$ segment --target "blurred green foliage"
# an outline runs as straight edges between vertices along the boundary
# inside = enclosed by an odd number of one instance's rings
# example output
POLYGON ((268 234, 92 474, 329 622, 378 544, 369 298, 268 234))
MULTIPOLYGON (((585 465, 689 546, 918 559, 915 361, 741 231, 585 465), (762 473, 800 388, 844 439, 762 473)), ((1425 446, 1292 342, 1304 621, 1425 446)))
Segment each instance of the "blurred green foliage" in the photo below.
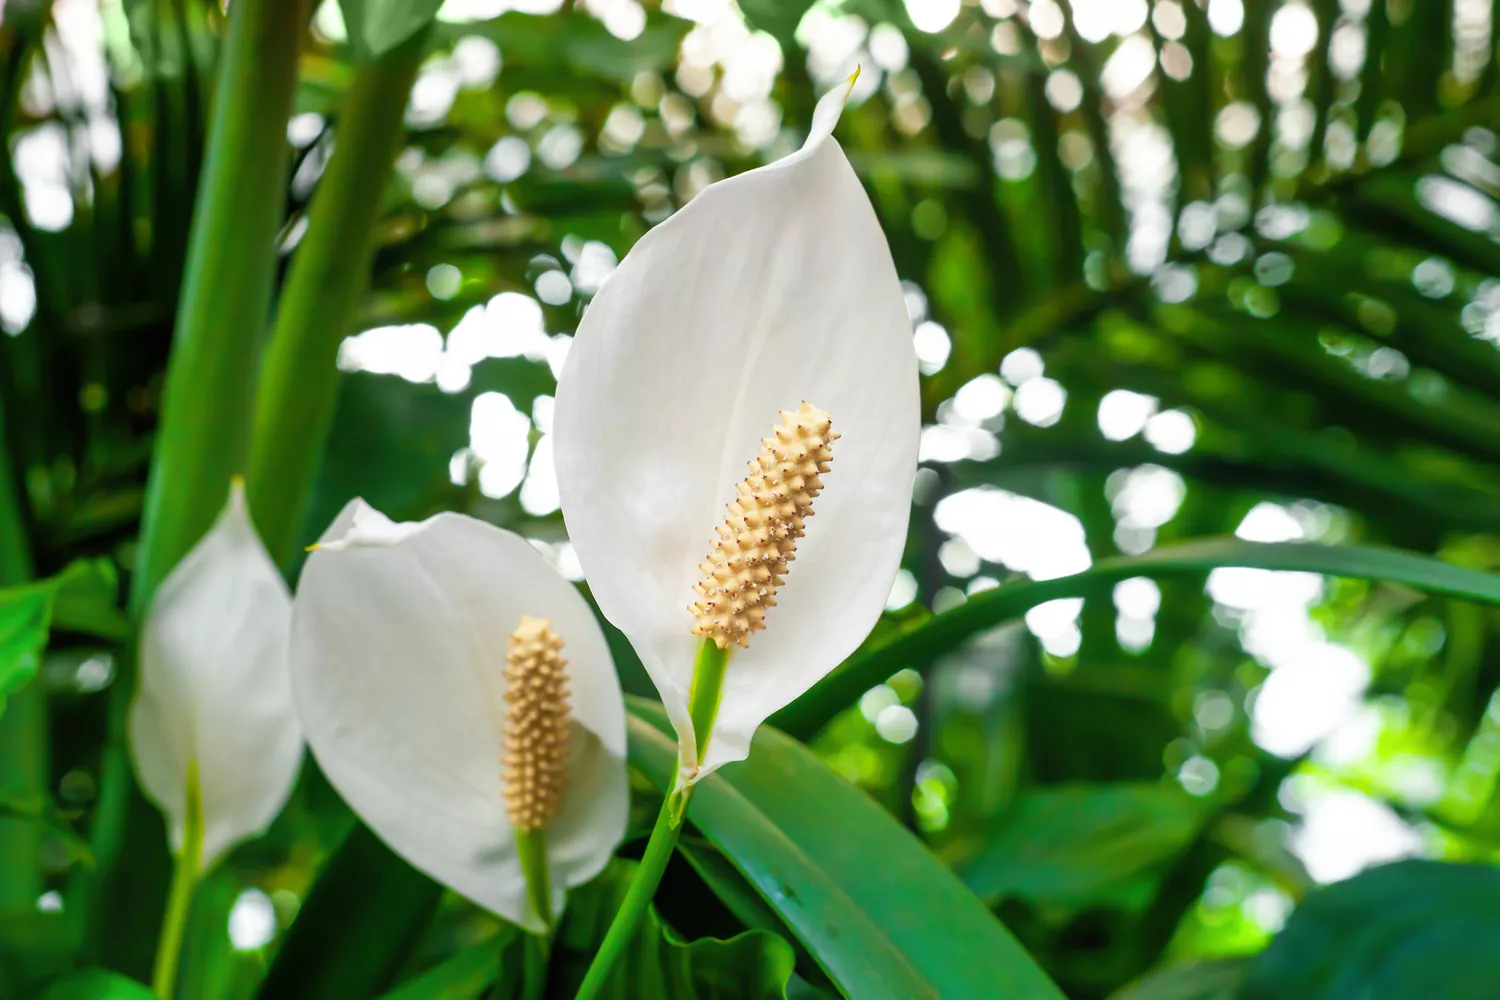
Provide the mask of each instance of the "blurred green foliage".
MULTIPOLYGON (((885 809, 879 814, 778 734, 701 798, 621 996, 877 996, 880 969, 946 996, 990 995, 1031 967, 986 906, 1069 997, 1144 1000, 1278 996, 1484 996, 1496 980, 1493 864, 1500 856, 1500 209, 1500 10, 1472 0, 849 0, 533 3, 449 3, 430 33, 375 228, 370 280, 341 353, 337 407, 296 541, 305 545, 356 494, 400 520, 458 508, 533 537, 567 572, 574 568, 549 478, 553 378, 587 298, 639 236, 713 181, 795 149, 819 93, 862 63, 861 82, 836 134, 870 193, 909 293, 927 424, 905 567, 887 618, 847 665, 775 720, 885 809), (793 874, 829 901, 813 913, 781 894, 793 874), (846 949, 865 932, 886 949, 858 964, 846 949), (1407 862, 1317 887, 1406 854, 1466 865, 1407 862)), ((0 997, 133 997, 144 989, 83 966, 145 975, 167 873, 161 823, 130 787, 117 721, 131 673, 116 578, 140 568, 138 535, 226 24, 221 5, 203 0, 10 0, 0 23, 0 630, 0 997), (94 900, 108 917, 103 939, 83 926, 94 900)), ((197 998, 511 995, 518 958, 508 932, 390 856, 311 766, 267 836, 239 848, 198 887, 178 995, 197 998)), ((319 5, 304 35, 286 147, 291 173, 276 228, 278 288, 301 244, 360 59, 416 36, 434 3, 319 5)), ((646 819, 610 873, 577 897, 554 962, 558 997, 599 935, 646 819)), ((635 762, 647 805, 670 762, 649 707, 636 704, 635 762)), ((626 642, 611 636, 627 691, 651 692, 626 642)))

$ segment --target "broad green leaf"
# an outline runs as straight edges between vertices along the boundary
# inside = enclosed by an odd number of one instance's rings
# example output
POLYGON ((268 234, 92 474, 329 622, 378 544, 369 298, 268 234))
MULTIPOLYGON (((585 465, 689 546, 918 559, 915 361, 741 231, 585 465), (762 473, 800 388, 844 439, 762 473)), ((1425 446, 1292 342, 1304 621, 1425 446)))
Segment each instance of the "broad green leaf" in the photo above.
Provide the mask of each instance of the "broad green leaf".
POLYGON ((391 50, 427 26, 435 18, 443 0, 339 0, 349 39, 361 57, 376 58, 391 50))
POLYGON ((56 982, 42 994, 40 1000, 155 1000, 154 994, 144 985, 116 973, 99 969, 90 969, 70 975, 56 982))
POLYGON ((1418 996, 1448 1000, 1489 1000, 1495 996, 1500 969, 1500 869, 1481 865, 1456 865, 1425 861, 1405 861, 1373 869, 1316 893, 1303 902, 1268 949, 1254 961, 1240 995, 1241 1000, 1351 1000, 1409 1000, 1418 996))
POLYGON ((34 678, 52 626, 85 633, 112 640, 122 640, 129 630, 124 618, 115 605, 118 587, 112 564, 105 560, 79 560, 49 579, 0 591, 0 712, 7 696, 22 688, 34 678))
POLYGON ((383 996, 380 1000, 472 1000, 481 996, 500 975, 502 955, 519 932, 516 928, 507 926, 496 936, 462 950, 441 963, 415 977, 383 996))
MULTIPOLYGON (((768 727, 761 727, 747 761, 728 765, 698 784, 687 817, 752 884, 847 996, 946 997, 1057 1000, 1063 996, 995 917, 914 836, 864 794, 834 774, 806 748, 768 727)), ((630 699, 630 761, 660 788, 666 789, 676 771, 676 742, 663 710, 657 704, 630 699)))
POLYGON ((1200 961, 1155 971, 1128 985, 1111 996, 1110 1000, 1234 1000, 1236 991, 1244 977, 1247 961, 1237 958, 1200 961))
POLYGON ((328 860, 281 946, 257 996, 265 1000, 366 1000, 388 988, 422 933, 438 903, 442 888, 395 855, 362 824, 356 824, 338 851, 328 860))
POLYGON ((1209 539, 1162 547, 1138 556, 1105 559, 1082 573, 1044 581, 1021 579, 971 597, 964 604, 931 618, 913 629, 858 652, 796 702, 771 718, 773 724, 796 736, 810 736, 838 712, 852 704, 866 691, 908 665, 925 666, 976 634, 1018 617, 1034 606, 1059 598, 1089 596, 1130 577, 1204 573, 1223 566, 1306 572, 1402 583, 1431 593, 1500 605, 1500 575, 1464 568, 1418 553, 1362 546, 1330 546, 1311 543, 1253 543, 1230 539, 1209 539))
POLYGON ((1056 911, 1073 912, 1099 907, 1139 910, 1151 903, 1158 873, 1193 843, 1210 811, 1205 803, 1171 787, 1142 784, 1074 785, 1034 789, 1020 796, 1013 808, 998 818, 983 849, 961 869, 965 883, 991 905, 1013 898, 1056 911))
MULTIPOLYGON (((687 942, 662 924, 653 909, 606 985, 604 997, 621 1000, 650 997, 654 1000, 783 1000, 795 964, 792 946, 775 934, 755 929, 726 940, 707 938, 687 942)), ((555 940, 549 988, 557 996, 574 994, 629 888, 637 864, 616 859, 601 877, 569 893, 568 907, 555 940)))

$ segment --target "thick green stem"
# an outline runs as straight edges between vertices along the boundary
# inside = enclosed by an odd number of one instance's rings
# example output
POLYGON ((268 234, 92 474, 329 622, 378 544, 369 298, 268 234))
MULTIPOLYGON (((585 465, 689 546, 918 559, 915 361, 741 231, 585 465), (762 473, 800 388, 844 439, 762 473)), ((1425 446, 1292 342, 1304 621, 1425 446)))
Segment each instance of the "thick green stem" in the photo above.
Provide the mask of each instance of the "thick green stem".
MULTIPOLYGON (((677 843, 694 785, 683 784, 680 772, 664 800, 641 862, 620 909, 613 920, 577 994, 577 1000, 598 996, 620 956, 633 939, 658 886, 677 843)), ((689 715, 693 723, 695 738, 695 764, 701 763, 707 749, 723 692, 723 683, 731 651, 719 648, 711 639, 704 639, 697 653, 689 700, 689 715)))
MULTIPOLYGON (((130 611, 135 622, 143 617, 157 586, 211 525, 224 504, 231 476, 242 471, 247 454, 255 371, 269 314, 276 260, 275 236, 283 218, 288 159, 287 130, 309 0, 237 0, 229 6, 227 35, 221 48, 212 118, 194 212, 187 257, 130 594, 130 611)), ((68 908, 85 920, 85 957, 133 973, 150 964, 151 935, 130 929, 127 918, 154 896, 156 869, 165 867, 165 852, 152 853, 154 819, 133 784, 125 751, 125 723, 135 687, 134 658, 127 649, 116 661, 120 670, 110 694, 108 737, 100 772, 99 797, 91 838, 96 866, 78 873, 69 891, 68 908), (125 843, 134 843, 130 870, 121 870, 125 843)))
POLYGON ((273 558, 284 562, 293 552, 305 505, 333 418, 340 375, 335 363, 338 347, 353 325, 359 299, 368 279, 381 200, 404 135, 403 113, 425 46, 427 32, 423 30, 374 62, 363 64, 357 70, 336 127, 335 148, 312 201, 306 233, 292 259, 271 342, 266 353, 256 405, 248 483, 251 514, 273 558))
MULTIPOLYGON (((675 788, 664 801, 643 856, 621 906, 609 928, 576 996, 576 1000, 590 1000, 601 995, 615 964, 632 941, 649 906, 679 839, 681 828, 680 820, 674 823, 672 802, 679 794, 675 788)), ((690 789, 683 789, 679 795, 684 799, 690 794, 690 789)))
POLYGON ((286 129, 296 82, 300 46, 307 21, 307 0, 238 0, 229 7, 229 28, 222 51, 204 170, 196 203, 159 428, 143 514, 140 550, 131 593, 131 612, 142 615, 157 585, 208 529, 222 507, 231 476, 242 471, 248 450, 255 372, 269 313, 276 260, 275 234, 282 223, 288 164, 286 129))
POLYGON ((195 762, 190 762, 186 783, 186 812, 183 844, 175 860, 173 876, 163 920, 153 972, 153 990, 161 1000, 172 1000, 193 892, 198 880, 204 836, 200 786, 195 762))

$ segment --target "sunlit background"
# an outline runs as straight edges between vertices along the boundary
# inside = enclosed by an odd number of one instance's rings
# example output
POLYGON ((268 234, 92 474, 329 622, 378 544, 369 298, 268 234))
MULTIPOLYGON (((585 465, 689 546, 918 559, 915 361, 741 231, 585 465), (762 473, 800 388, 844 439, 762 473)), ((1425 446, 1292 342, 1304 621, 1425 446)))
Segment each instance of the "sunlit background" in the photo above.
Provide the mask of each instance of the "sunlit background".
MULTIPOLYGON (((1475 0, 1097 0, 860 0, 790 3, 717 0, 449 0, 405 114, 410 134, 385 211, 373 290, 337 359, 348 378, 308 537, 356 492, 398 517, 459 508, 523 532, 572 580, 583 576, 561 522, 551 436, 554 387, 579 316, 635 239, 721 177, 774 160, 799 145, 816 96, 860 68, 839 138, 871 192, 901 272, 922 379, 925 422, 908 557, 886 604, 895 623, 944 612, 1018 575, 1046 581, 1191 536, 1397 544, 1483 567, 1500 559, 1500 175, 1493 5, 1475 0)), ((1102 995, 1161 958, 1247 954, 1273 936, 1308 889, 1397 857, 1495 858, 1500 841, 1500 639, 1493 614, 1400 588, 1263 570, 1217 569, 1205 578, 1127 578, 1102 597, 1051 601, 924 673, 903 670, 818 734, 816 749, 926 837, 1077 995, 1102 995), (1085 863, 1088 884, 1055 894, 1004 863, 1006 822, 1049 822, 1035 788, 1107 781, 1144 791, 1113 825, 1065 813, 1040 864, 1085 863)), ((217 9, 190 1, 182 23, 161 4, 59 0, 4 84, 13 177, 0 178, 0 328, 7 416, 49 565, 104 543, 128 566, 198 155, 191 114, 206 98, 217 9)), ((303 789, 272 844, 237 854, 225 924, 234 948, 256 959, 287 925, 329 837, 326 792, 303 789)), ((337 5, 319 6, 287 142, 296 150, 282 251, 296 251, 350 72, 337 5)), ((108 656, 56 652, 45 676, 80 726, 112 679, 108 656)), ((63 747, 60 796, 82 810, 93 796, 93 763, 63 747)), ((34 4, 0 3, 12 59, 34 4)), ((621 644, 628 686, 645 689, 621 644)))

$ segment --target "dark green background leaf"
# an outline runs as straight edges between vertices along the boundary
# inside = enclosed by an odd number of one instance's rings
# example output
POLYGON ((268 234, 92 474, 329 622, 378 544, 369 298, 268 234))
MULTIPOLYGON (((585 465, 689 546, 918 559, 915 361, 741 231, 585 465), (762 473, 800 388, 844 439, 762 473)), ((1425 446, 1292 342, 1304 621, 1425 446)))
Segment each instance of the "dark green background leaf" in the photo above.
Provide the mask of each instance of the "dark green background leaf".
POLYGON ((1415 997, 1440 997, 1444 1000, 1489 1000, 1495 996, 1500 974, 1500 868, 1406 860, 1374 869, 1322 890, 1302 903, 1272 945, 1252 963, 1240 1000, 1350 1000, 1408 1000, 1415 997))

